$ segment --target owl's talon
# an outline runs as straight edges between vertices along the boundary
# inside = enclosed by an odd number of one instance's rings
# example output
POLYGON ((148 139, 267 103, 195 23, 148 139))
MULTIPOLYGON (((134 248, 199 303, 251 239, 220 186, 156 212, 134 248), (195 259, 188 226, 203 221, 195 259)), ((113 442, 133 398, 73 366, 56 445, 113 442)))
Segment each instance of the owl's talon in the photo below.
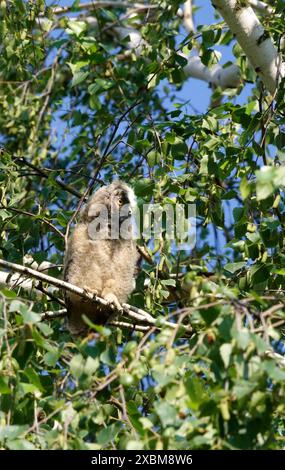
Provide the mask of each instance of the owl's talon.
POLYGON ((123 312, 123 309, 117 298, 115 294, 109 293, 104 297, 107 302, 109 306, 115 306, 116 310, 121 313, 123 312))
POLYGON ((86 294, 90 295, 91 292, 93 296, 93 297, 98 296, 98 291, 93 289, 92 292, 86 285, 82 287, 84 288, 83 289, 86 294))

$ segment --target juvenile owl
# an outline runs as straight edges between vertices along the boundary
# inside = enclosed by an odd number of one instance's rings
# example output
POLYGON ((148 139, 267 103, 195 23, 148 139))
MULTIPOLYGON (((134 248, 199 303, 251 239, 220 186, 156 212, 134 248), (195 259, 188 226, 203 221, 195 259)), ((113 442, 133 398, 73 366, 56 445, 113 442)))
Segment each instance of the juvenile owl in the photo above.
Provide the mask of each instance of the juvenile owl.
MULTIPOLYGON (((123 182, 117 181, 109 185, 102 187, 94 193, 81 213, 79 222, 76 226, 72 235, 69 240, 64 262, 64 280, 99 295, 118 308, 125 302, 135 286, 135 278, 139 256, 133 234, 131 219, 132 213, 135 206, 135 197, 131 188, 123 182)), ((87 327, 82 318, 83 313, 95 324, 104 324, 112 314, 112 310, 87 301, 67 291, 65 295, 68 315, 68 324, 70 332, 75 335, 85 334, 87 327)))

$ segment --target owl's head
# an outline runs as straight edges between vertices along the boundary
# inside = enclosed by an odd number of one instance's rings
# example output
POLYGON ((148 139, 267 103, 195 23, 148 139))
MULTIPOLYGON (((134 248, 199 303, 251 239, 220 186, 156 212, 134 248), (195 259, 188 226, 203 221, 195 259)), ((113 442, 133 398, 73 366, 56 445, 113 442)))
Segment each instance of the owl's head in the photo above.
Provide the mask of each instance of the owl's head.
POLYGON ((136 204, 135 196, 133 190, 125 183, 120 181, 116 181, 107 187, 109 195, 108 203, 107 204, 109 208, 110 212, 119 214, 120 223, 121 222, 132 216, 133 210, 136 204))
POLYGON ((116 181, 109 185, 102 187, 94 193, 87 205, 83 211, 81 217, 82 222, 89 224, 88 232, 92 231, 93 236, 94 235, 96 226, 96 237, 99 229, 102 231, 102 238, 109 238, 110 230, 114 234, 114 238, 130 238, 130 236, 122 236, 122 232, 132 234, 131 218, 136 204, 136 199, 133 190, 125 183, 120 181, 116 181))

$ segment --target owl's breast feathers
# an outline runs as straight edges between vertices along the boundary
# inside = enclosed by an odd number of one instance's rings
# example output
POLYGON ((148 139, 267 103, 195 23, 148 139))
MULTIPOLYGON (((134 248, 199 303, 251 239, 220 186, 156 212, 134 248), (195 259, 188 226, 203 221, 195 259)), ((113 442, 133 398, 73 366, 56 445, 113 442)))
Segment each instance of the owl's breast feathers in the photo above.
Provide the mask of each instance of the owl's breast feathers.
MULTIPOLYGON (((89 227, 88 211, 92 202, 96 201, 96 194, 99 193, 100 199, 106 201, 107 197, 102 188, 91 198, 91 202, 87 207, 69 240, 64 262, 64 280, 106 298, 115 297, 119 304, 126 302, 134 287, 134 283, 138 270, 139 254, 137 250, 135 241, 131 239, 127 240, 122 239, 114 240, 95 240, 90 238, 89 227)), ((83 334, 86 330, 86 326, 81 315, 85 315, 95 324, 105 323, 112 312, 112 310, 83 299, 72 293, 66 292, 65 297, 68 314, 68 325, 72 334, 83 334)), ((128 186, 120 182, 120 191, 123 186, 127 192, 128 186)), ((108 189, 109 198, 114 183, 108 189)))

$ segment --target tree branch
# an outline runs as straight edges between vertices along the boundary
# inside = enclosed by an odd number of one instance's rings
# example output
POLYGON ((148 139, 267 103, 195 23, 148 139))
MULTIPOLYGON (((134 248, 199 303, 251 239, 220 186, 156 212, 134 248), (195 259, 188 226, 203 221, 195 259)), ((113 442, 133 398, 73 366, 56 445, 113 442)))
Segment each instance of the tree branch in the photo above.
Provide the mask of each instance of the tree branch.
POLYGON ((188 64, 184 67, 184 71, 187 76, 190 77, 196 78, 222 88, 235 88, 239 86, 241 82, 240 77, 240 72, 239 67, 233 64, 225 68, 218 64, 211 68, 206 67, 202 62, 199 56, 188 57, 188 64))
POLYGON ((4 209, 9 212, 14 212, 19 214, 29 216, 27 217, 35 218, 46 224, 50 229, 56 233, 61 237, 64 238, 64 237, 63 233, 52 224, 49 220, 44 217, 42 217, 39 215, 41 214, 34 214, 24 210, 17 209, 13 207, 9 206, 6 206, 0 203, 0 208, 3 209, 4 209), (39 216, 41 217, 40 219, 39 220, 39 216))
POLYGON ((256 15, 251 7, 238 0, 212 0, 212 4, 218 11, 228 25, 232 33, 235 35, 238 42, 248 58, 253 67, 264 83, 268 91, 273 95, 276 91, 281 78, 285 76, 285 65, 282 61, 282 57, 278 52, 269 35, 264 29, 256 15))
MULTIPOLYGON (((33 286, 33 283, 31 279, 24 278, 20 275, 22 274, 14 273, 16 274, 11 274, 11 272, 1 271, 0 272, 0 285, 7 285, 7 286, 12 288, 19 287, 25 290, 31 290, 33 286)), ((39 272, 56 267, 55 265, 49 262, 46 261, 42 262, 39 266, 34 260, 31 265, 33 269, 35 266, 36 264, 37 272, 39 272)), ((45 294, 47 294, 46 291, 45 294)))
POLYGON ((271 6, 264 2, 259 0, 248 0, 248 2, 252 8, 261 13, 266 15, 270 15, 274 13, 274 9, 271 6))
MULTIPOLYGON (((205 66, 198 55, 189 58, 180 52, 180 55, 188 60, 188 62, 183 69, 187 77, 195 78, 225 89, 226 88, 235 88, 239 86, 241 82, 240 77, 240 71, 238 66, 233 64, 225 68, 218 64, 211 68, 205 66)), ((127 27, 117 27, 115 29, 121 39, 128 37, 130 38, 126 46, 133 51, 137 57, 141 54, 141 49, 144 43, 145 43, 141 36, 139 31, 133 28, 127 27)))
POLYGON ((192 4, 192 0, 187 0, 184 2, 183 9, 183 21, 185 28, 189 33, 193 33, 195 32, 195 28, 193 18, 192 4))
MULTIPOLYGON (((115 305, 110 305, 106 300, 91 292, 64 281, 58 279, 35 270, 30 268, 0 259, 0 266, 1 266, 11 271, 20 273, 32 278, 37 279, 43 282, 46 282, 60 289, 71 292, 95 304, 99 304, 107 308, 117 312, 115 305)), ((129 318, 138 322, 147 324, 153 326, 156 324, 156 319, 147 312, 141 309, 125 303, 122 304, 123 310, 123 314, 129 318)), ((164 324, 172 328, 176 329, 176 324, 168 321, 164 321, 164 324)), ((190 326, 185 327, 186 332, 191 333, 193 328, 190 326)))
MULTIPOLYGON (((147 332, 154 327, 150 326, 140 325, 133 324, 125 321, 116 321, 114 320, 109 323, 107 323, 108 325, 117 327, 122 328, 126 328, 130 330, 142 332, 147 332)), ((67 310, 65 308, 54 311, 47 311, 41 314, 40 317, 41 321, 52 320, 56 318, 63 318, 67 316, 67 310)))
MULTIPOLYGON (((24 157, 21 157, 13 156, 13 159, 20 164, 24 165, 34 170, 38 175, 39 176, 43 178, 48 179, 49 177, 48 171, 42 168, 38 168, 37 166, 30 162, 24 157)), ((58 185, 65 190, 71 194, 81 199, 82 195, 82 194, 75 190, 74 188, 67 184, 63 182, 59 176, 57 176, 54 181, 58 185)))
POLYGON ((67 311, 65 308, 54 311, 47 311, 41 314, 40 313, 40 317, 41 321, 50 320, 57 318, 65 317, 67 315, 67 311))
POLYGON ((101 8, 131 8, 135 10, 143 10, 156 9, 160 7, 157 5, 146 4, 138 3, 133 4, 129 2, 119 1, 95 1, 90 2, 79 3, 76 7, 70 6, 56 7, 52 8, 52 12, 56 15, 58 15, 73 11, 84 10, 95 10, 101 8))

